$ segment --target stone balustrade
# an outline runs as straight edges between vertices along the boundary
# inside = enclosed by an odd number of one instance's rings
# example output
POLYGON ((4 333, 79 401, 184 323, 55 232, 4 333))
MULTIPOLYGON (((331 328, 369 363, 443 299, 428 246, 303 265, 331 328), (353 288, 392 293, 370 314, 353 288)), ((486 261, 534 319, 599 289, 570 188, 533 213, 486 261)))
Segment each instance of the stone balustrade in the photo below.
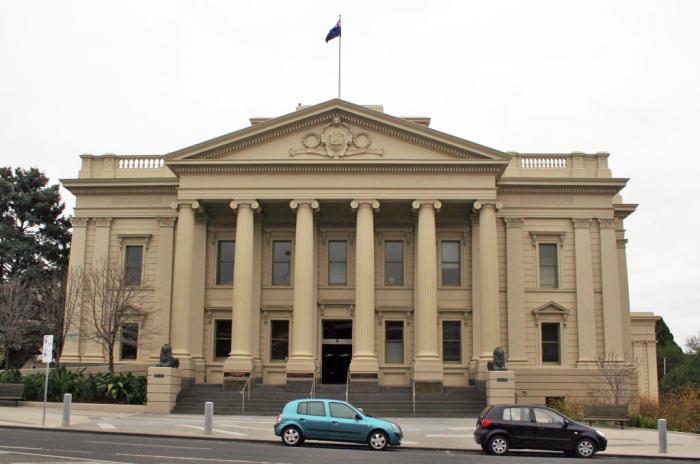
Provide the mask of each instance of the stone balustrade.
POLYGON ((175 176, 165 164, 163 156, 157 155, 123 155, 119 156, 112 154, 106 154, 97 156, 90 154, 81 154, 82 164, 79 174, 79 178, 83 179, 98 178, 174 178, 175 176))

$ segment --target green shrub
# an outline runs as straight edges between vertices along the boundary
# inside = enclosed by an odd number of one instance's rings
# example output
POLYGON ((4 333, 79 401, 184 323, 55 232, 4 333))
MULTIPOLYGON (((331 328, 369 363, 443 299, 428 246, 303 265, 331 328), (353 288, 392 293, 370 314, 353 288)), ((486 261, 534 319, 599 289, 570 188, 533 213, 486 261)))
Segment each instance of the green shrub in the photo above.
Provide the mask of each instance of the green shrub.
POLYGON ((6 370, 0 371, 0 383, 21 383, 21 374, 19 370, 15 369, 8 369, 6 370))
POLYGON ((553 400, 549 404, 550 407, 562 413, 573 420, 578 421, 584 421, 584 406, 582 401, 573 399, 560 399, 558 398, 553 400))
POLYGON ((657 429, 657 420, 651 417, 640 415, 634 415, 630 417, 629 426, 633 427, 642 428, 657 429))

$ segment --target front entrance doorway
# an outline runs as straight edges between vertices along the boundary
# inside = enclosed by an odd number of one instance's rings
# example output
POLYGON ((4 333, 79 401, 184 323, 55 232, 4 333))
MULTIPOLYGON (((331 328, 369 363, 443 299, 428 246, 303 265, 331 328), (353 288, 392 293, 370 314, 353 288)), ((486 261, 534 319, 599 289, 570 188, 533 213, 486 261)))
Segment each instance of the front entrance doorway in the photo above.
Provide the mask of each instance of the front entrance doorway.
POLYGON ((345 384, 352 356, 352 320, 324 320, 322 323, 322 378, 321 380, 323 384, 345 384))

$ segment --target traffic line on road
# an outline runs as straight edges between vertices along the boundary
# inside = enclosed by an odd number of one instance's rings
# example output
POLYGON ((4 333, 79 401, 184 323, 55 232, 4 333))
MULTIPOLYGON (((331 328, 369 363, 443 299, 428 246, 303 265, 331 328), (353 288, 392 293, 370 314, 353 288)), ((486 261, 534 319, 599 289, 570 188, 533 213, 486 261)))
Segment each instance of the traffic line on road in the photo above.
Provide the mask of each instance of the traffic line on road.
POLYGON ((74 461, 66 461, 69 462, 75 462, 74 460, 77 460, 84 464, 95 463, 125 464, 129 464, 127 462, 121 461, 97 460, 93 458, 83 458, 72 456, 64 456, 48 454, 38 453, 34 453, 18 451, 11 451, 11 454, 15 454, 29 456, 47 457, 52 458, 56 458, 64 460, 72 460, 74 461))
POLYGON ((461 434, 426 434, 425 437, 430 438, 459 438, 466 439, 471 438, 467 435, 461 434))
POLYGON ((226 462, 232 463, 249 464, 290 464, 288 463, 284 463, 265 461, 240 460, 232 459, 219 459, 213 458, 191 457, 169 456, 152 455, 142 454, 116 453, 116 455, 121 456, 142 457, 164 459, 189 460, 194 461, 226 462))
POLYGON ((99 428, 108 430, 112 430, 116 429, 116 426, 110 423, 99 422, 97 424, 99 428))
POLYGON ((207 450, 211 452, 212 448, 198 447, 186 447, 182 446, 162 445, 149 444, 135 443, 117 442, 103 441, 95 441, 89 440, 85 443, 106 444, 127 446, 148 447, 168 448, 177 449, 200 450, 207 450))
MULTIPOLYGON (((231 431, 222 430, 220 429, 213 429, 212 431, 216 433, 218 433, 239 436, 249 436, 248 434, 231 431)), ((177 424, 177 426, 182 427, 196 429, 202 431, 204 431, 204 427, 186 424, 177 424)))

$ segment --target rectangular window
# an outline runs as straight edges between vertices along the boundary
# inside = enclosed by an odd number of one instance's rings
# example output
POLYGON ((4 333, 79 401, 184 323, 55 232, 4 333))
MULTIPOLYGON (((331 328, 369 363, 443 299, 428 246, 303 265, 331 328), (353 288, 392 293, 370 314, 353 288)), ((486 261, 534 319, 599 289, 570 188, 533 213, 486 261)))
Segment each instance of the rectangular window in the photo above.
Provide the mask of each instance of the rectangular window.
POLYGON ((318 416, 325 416, 325 404, 321 401, 307 401, 305 402, 299 402, 297 409, 297 414, 303 415, 318 416))
POLYGON ((121 325, 120 354, 120 360, 136 360, 138 355, 138 323, 126 323, 121 325))
POLYGON ((541 326, 542 354, 542 363, 560 363, 560 323, 542 323, 541 326))
POLYGON ((141 284, 143 257, 143 246, 126 246, 125 255, 125 280, 127 286, 140 286, 141 284))
POLYGON ((512 407, 508 408, 503 408, 503 421, 527 422, 531 422, 529 408, 523 407, 512 407))
POLYGON ((288 357, 289 335, 289 320, 271 320, 271 340, 270 351, 271 355, 270 357, 272 361, 286 361, 288 357))
POLYGON ((558 267, 557 244, 539 244, 539 248, 540 288, 558 288, 558 267))
POLYGON ((273 258, 272 281, 272 285, 290 285, 291 267, 292 241, 273 241, 273 258))
POLYGON ((461 286, 460 241, 441 241, 441 264, 442 286, 461 286))
POLYGON ((403 241, 385 241, 384 254, 385 267, 384 278, 386 286, 403 286, 404 282, 404 245, 403 241))
POLYGON ((231 350, 232 330, 232 320, 215 320, 214 358, 227 358, 231 350))
POLYGON ((217 272, 216 285, 231 285, 233 282, 233 274, 235 251, 235 241, 225 240, 218 241, 217 260, 217 272))
POLYGON ((442 332, 443 338, 442 342, 443 350, 443 361, 450 362, 461 362, 461 321, 442 321, 442 332))
POLYGON ((328 285, 347 285, 347 241, 329 241, 328 246, 328 285))
POLYGON ((404 363, 404 325, 403 321, 385 321, 385 363, 404 363))

